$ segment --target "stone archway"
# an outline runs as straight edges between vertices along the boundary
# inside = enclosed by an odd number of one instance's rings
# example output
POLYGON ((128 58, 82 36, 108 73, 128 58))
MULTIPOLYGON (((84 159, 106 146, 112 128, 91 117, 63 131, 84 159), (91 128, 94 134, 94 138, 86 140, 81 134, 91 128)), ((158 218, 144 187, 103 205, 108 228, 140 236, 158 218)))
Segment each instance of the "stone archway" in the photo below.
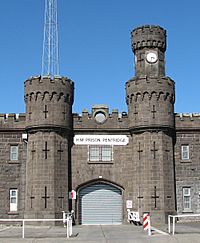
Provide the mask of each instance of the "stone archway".
POLYGON ((122 196, 122 191, 120 188, 108 183, 98 181, 98 182, 84 186, 84 187, 80 188, 79 193, 79 218, 81 224, 90 225, 97 225, 102 224, 106 225, 115 224, 121 224, 123 216, 122 207, 123 203, 122 196))

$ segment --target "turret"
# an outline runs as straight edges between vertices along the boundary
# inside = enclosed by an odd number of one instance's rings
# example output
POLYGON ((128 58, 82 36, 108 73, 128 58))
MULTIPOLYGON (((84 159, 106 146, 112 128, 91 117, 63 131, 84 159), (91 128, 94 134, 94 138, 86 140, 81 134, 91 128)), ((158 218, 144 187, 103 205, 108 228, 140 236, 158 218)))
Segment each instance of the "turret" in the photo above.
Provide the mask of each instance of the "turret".
POLYGON ((68 201, 68 196, 70 181, 69 175, 70 157, 70 149, 73 131, 72 128, 72 109, 74 90, 74 83, 70 79, 63 77, 56 77, 52 79, 49 77, 34 77, 25 81, 26 122, 26 130, 28 134, 28 144, 26 170, 26 193, 25 214, 25 218, 52 218, 61 217, 62 211, 67 211, 69 206, 68 201))
POLYGON ((26 80, 24 85, 25 91, 26 113, 27 114, 26 121, 26 130, 37 128, 57 128, 70 129, 71 125, 71 113, 74 96, 74 83, 69 79, 65 77, 55 77, 53 80, 48 76, 41 78, 41 76, 36 76, 38 77, 33 77, 26 80))
POLYGON ((126 99, 128 106, 129 129, 132 136, 132 146, 133 150, 132 159, 133 167, 136 168, 136 173, 133 175, 134 179, 135 192, 142 192, 142 196, 138 203, 136 200, 140 213, 150 211, 152 222, 163 222, 167 219, 167 215, 175 212, 174 168, 174 163, 173 159, 174 153, 174 135, 175 131, 174 116, 175 89, 173 80, 165 76, 165 62, 166 40, 166 31, 162 28, 158 26, 145 25, 137 28, 132 31, 132 49, 135 55, 135 77, 127 81, 126 86, 126 99))
POLYGON ((150 25, 146 25, 137 28, 133 30, 131 34, 132 38, 132 49, 135 55, 135 75, 138 77, 144 76, 144 75, 157 77, 160 76, 165 76, 165 62, 166 40, 166 31, 162 28, 159 26, 150 25))
POLYGON ((146 26, 139 27, 132 31, 132 48, 135 55, 135 77, 129 80, 126 84, 126 99, 128 106, 130 122, 130 128, 134 129, 153 128, 157 129, 158 127, 162 127, 164 129, 174 129, 174 104, 175 100, 174 85, 174 81, 168 77, 165 77, 165 61, 166 39, 166 31, 162 28, 158 26, 152 26, 148 25, 146 26))

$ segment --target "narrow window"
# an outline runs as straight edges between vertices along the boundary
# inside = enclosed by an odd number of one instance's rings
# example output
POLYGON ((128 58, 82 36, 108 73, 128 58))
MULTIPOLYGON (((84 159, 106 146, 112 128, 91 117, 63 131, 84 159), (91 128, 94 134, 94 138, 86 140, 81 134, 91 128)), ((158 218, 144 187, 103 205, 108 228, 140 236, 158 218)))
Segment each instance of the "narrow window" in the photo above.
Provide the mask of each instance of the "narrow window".
POLYGON ((183 210, 191 210, 191 188, 183 188, 183 210))
POLYGON ((181 148, 181 159, 184 160, 189 160, 189 145, 182 145, 181 148))
POLYGON ((17 211, 17 208, 18 204, 17 206, 18 197, 17 199, 18 194, 17 196, 18 192, 18 190, 16 189, 10 189, 10 211, 13 212, 17 211))
POLYGON ((13 161, 17 161, 18 159, 18 145, 11 145, 10 150, 10 160, 13 161))

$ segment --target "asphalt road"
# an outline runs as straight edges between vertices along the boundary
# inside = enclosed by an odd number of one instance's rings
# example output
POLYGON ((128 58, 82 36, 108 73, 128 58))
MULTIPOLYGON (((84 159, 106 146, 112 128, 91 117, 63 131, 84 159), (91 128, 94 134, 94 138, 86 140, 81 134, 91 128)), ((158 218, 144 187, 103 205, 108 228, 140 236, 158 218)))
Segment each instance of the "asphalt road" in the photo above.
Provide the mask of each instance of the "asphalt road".
POLYGON ((22 239, 22 227, 10 227, 4 225, 0 226, 0 243, 22 243, 20 242, 35 243, 39 242, 46 243, 74 242, 81 243, 81 242, 88 243, 191 243, 200 243, 200 223, 180 223, 176 225, 176 232, 174 236, 168 234, 167 229, 167 225, 161 225, 156 227, 152 229, 152 235, 148 236, 146 231, 143 230, 142 226, 126 225, 114 226, 108 225, 110 226, 85 226, 79 225, 73 227, 73 234, 71 238, 67 239, 66 236, 66 228, 59 226, 44 226, 40 227, 36 226, 26 226, 25 231, 25 239, 22 239))

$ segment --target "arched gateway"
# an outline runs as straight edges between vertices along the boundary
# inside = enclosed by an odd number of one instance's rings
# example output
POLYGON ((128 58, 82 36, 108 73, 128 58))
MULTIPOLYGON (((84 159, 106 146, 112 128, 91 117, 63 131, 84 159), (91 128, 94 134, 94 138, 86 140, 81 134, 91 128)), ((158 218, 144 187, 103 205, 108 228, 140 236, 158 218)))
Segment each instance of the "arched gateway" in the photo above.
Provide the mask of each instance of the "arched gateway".
POLYGON ((80 189, 79 194, 79 215, 80 223, 85 225, 112 224, 122 224, 122 191, 118 188, 112 185, 100 182, 94 184, 86 186, 80 189))

